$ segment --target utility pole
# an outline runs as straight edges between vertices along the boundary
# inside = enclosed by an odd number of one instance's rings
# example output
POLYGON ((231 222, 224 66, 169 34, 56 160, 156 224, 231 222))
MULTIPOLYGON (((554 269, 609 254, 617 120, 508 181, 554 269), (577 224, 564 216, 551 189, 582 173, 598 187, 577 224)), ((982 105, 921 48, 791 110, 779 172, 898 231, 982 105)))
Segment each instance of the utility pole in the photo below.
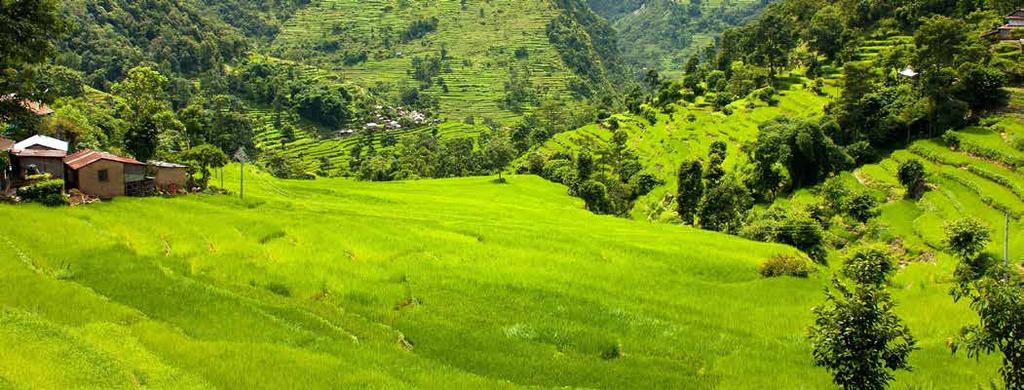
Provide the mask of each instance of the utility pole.
POLYGON ((245 163, 247 159, 247 156, 243 148, 239 148, 237 152, 233 155, 235 159, 240 162, 241 169, 240 170, 240 199, 244 199, 244 173, 245 163))
POLYGON ((1008 267, 1009 265, 1009 247, 1008 249, 1009 241, 1009 226, 1010 218, 1008 212, 1004 212, 1004 249, 1003 253, 1004 261, 1004 265, 1008 267))

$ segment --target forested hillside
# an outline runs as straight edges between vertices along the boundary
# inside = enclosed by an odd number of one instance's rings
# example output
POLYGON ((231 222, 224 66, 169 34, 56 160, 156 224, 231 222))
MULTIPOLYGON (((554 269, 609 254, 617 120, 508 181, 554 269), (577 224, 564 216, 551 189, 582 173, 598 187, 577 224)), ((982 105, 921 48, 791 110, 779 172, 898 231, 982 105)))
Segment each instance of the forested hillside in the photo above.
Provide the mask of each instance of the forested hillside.
POLYGON ((761 11, 771 1, 763 0, 694 0, 690 1, 672 0, 633 0, 627 1, 605 0, 589 0, 590 7, 609 21, 618 34, 619 42, 624 58, 636 67, 654 68, 665 73, 676 75, 681 73, 687 60, 714 43, 719 34, 726 29, 740 25, 761 11))

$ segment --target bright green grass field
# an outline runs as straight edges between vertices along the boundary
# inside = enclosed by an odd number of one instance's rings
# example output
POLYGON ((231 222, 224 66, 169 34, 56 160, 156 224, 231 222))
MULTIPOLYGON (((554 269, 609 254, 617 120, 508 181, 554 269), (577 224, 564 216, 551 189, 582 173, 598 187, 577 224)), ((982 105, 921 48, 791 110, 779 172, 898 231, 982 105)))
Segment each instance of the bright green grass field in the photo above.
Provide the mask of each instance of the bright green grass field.
MULTIPOLYGON (((829 388, 830 376, 812 365, 806 329, 812 321, 810 308, 821 302, 829 271, 824 269, 809 279, 761 279, 754 269, 768 257, 795 250, 682 227, 591 215, 561 187, 532 176, 511 177, 505 186, 485 178, 368 184, 345 180, 279 181, 255 170, 246 173, 246 202, 227 196, 127 199, 73 208, 0 205, 0 388, 467 388, 556 387, 619 388, 829 388), (617 346, 623 354, 615 360, 601 357, 617 346)), ((946 295, 952 264, 944 261, 903 268, 892 287, 901 313, 923 347, 910 357, 916 371, 897 374, 897 388, 970 388, 996 377, 996 365, 990 357, 979 362, 949 352, 945 343, 972 315, 946 295)), ((231 166, 226 182, 238 182, 231 166)))

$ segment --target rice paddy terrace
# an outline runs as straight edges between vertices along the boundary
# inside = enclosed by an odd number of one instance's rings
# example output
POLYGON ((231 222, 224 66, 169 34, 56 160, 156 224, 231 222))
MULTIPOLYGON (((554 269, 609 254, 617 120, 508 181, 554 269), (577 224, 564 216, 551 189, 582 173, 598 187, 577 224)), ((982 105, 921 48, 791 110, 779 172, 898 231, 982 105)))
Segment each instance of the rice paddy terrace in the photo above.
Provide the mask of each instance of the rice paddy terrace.
POLYGON ((462 119, 470 115, 501 120, 513 119, 517 114, 499 108, 498 102, 502 98, 510 67, 529 70, 531 82, 538 91, 556 93, 563 92, 573 71, 567 69, 546 35, 547 26, 560 12, 547 0, 499 0, 466 3, 454 0, 429 1, 361 0, 318 0, 301 10, 289 20, 269 49, 274 55, 315 66, 367 87, 382 83, 415 85, 419 83, 412 78, 412 57, 439 56, 443 49, 448 55, 448 66, 438 76, 446 86, 435 83, 427 91, 440 98, 442 112, 451 119, 462 119), (399 38, 416 21, 428 21, 436 17, 436 29, 412 40, 399 38), (353 63, 344 57, 353 53, 366 53, 366 62, 353 63))
MULTIPOLYGON (((903 238, 906 245, 925 251, 937 251, 944 247, 941 243, 943 223, 964 216, 978 217, 988 223, 997 238, 988 249, 994 253, 1002 253, 1002 231, 1005 215, 1009 213, 1011 232, 1019 232, 1024 226, 1020 220, 1024 215, 1024 175, 1018 171, 1024 166, 1024 153, 1021 149, 1024 138, 1024 90, 1017 88, 1012 90, 1011 105, 1001 113, 982 121, 983 124, 955 132, 960 146, 949 145, 938 139, 916 141, 907 149, 897 151, 880 163, 865 166, 853 172, 847 181, 876 192, 880 197, 891 200, 883 209, 881 219, 886 222, 893 235, 903 238), (900 162, 915 158, 924 163, 932 189, 918 202, 903 200, 903 190, 896 176, 900 162)), ((1015 233, 1010 235, 1010 253, 1015 260, 1024 257, 1024 237, 1015 233)))
MULTIPOLYGON (((781 115, 810 118, 821 116, 823 108, 830 99, 839 95, 836 79, 827 79, 823 94, 814 93, 807 86, 811 81, 794 74, 782 83, 777 104, 770 105, 752 98, 741 99, 730 104, 731 114, 716 111, 699 99, 695 104, 680 103, 675 105, 673 114, 658 113, 658 122, 652 125, 644 118, 634 115, 616 115, 621 127, 629 136, 628 145, 638 153, 644 168, 665 182, 637 201, 633 215, 639 219, 657 219, 675 214, 668 207, 671 200, 666 196, 675 194, 679 164, 688 159, 706 156, 710 145, 716 141, 725 141, 729 146, 729 156, 726 162, 727 166, 735 166, 746 158, 741 146, 756 139, 759 124, 781 115)), ((583 149, 596 153, 608 148, 613 132, 604 125, 595 124, 557 135, 536 150, 544 155, 560 151, 575 153, 583 149)))
MULTIPOLYGON (((760 279, 754 268, 767 257, 794 250, 686 228, 591 215, 561 187, 535 177, 513 177, 508 185, 495 184, 488 178, 369 184, 345 180, 279 181, 255 170, 246 174, 247 201, 225 196, 127 199, 68 209, 0 205, 0 286, 0 388, 129 387, 177 388, 452 388, 579 387, 602 388, 817 388, 827 386, 831 377, 810 364, 810 346, 803 337, 829 271, 823 270, 809 279, 760 279)), ((969 386, 985 383, 996 374, 994 361, 950 355, 944 343, 972 314, 946 297, 949 263, 912 265, 899 273, 893 287, 900 311, 924 348, 910 356, 916 371, 898 374, 898 386, 932 387, 969 386)))

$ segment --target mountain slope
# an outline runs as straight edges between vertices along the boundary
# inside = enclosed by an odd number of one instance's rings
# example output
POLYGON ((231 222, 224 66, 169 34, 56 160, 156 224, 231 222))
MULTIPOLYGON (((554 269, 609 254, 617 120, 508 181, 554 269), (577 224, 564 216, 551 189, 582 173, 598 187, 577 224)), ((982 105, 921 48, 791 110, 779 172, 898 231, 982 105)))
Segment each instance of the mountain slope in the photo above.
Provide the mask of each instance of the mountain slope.
POLYGON ((712 43, 723 30, 740 25, 763 9, 770 2, 759 0, 741 0, 737 1, 703 0, 688 1, 674 0, 633 0, 627 1, 589 0, 590 7, 609 21, 619 34, 620 46, 626 60, 640 67, 648 67, 675 74, 681 71, 687 59, 712 43))
MULTIPOLYGON (((450 119, 462 119, 468 116, 486 117, 505 120, 515 117, 518 110, 499 106, 505 99, 507 82, 521 81, 535 100, 548 96, 570 97, 570 87, 604 88, 596 81, 587 79, 577 68, 586 67, 604 68, 605 63, 615 63, 618 59, 600 57, 614 55, 614 51, 603 50, 601 42, 584 28, 585 36, 597 50, 585 53, 581 64, 567 65, 562 52, 550 42, 549 27, 566 14, 574 22, 585 22, 575 11, 567 9, 575 0, 558 3, 548 0, 468 2, 452 1, 383 1, 323 0, 307 6, 288 21, 269 49, 272 55, 329 70, 367 87, 377 87, 396 96, 403 90, 418 88, 440 100, 441 112, 450 119), (511 73, 522 79, 513 81, 511 73)), ((522 105, 529 106, 538 102, 526 100, 522 105)))
MULTIPOLYGON (((498 387, 699 388, 827 387, 829 375, 809 365, 810 348, 802 336, 827 277, 761 279, 754 268, 767 257, 794 250, 691 229, 590 215, 560 187, 529 176, 512 177, 506 186, 481 178, 393 183, 364 183, 345 180, 279 181, 257 171, 246 172, 246 202, 223 196, 128 199, 68 209, 1 205, 0 238, 0 347, 0 382, 17 387, 122 387, 139 385, 178 388, 498 387)), ((943 297, 948 286, 933 281, 950 268, 916 264, 893 284, 902 308, 929 307, 906 315, 923 349, 913 355, 916 371, 899 376, 897 385, 958 387, 987 382, 993 362, 949 355, 944 341, 971 314, 943 297)), ((237 167, 228 167, 227 185, 237 191, 237 167)))

